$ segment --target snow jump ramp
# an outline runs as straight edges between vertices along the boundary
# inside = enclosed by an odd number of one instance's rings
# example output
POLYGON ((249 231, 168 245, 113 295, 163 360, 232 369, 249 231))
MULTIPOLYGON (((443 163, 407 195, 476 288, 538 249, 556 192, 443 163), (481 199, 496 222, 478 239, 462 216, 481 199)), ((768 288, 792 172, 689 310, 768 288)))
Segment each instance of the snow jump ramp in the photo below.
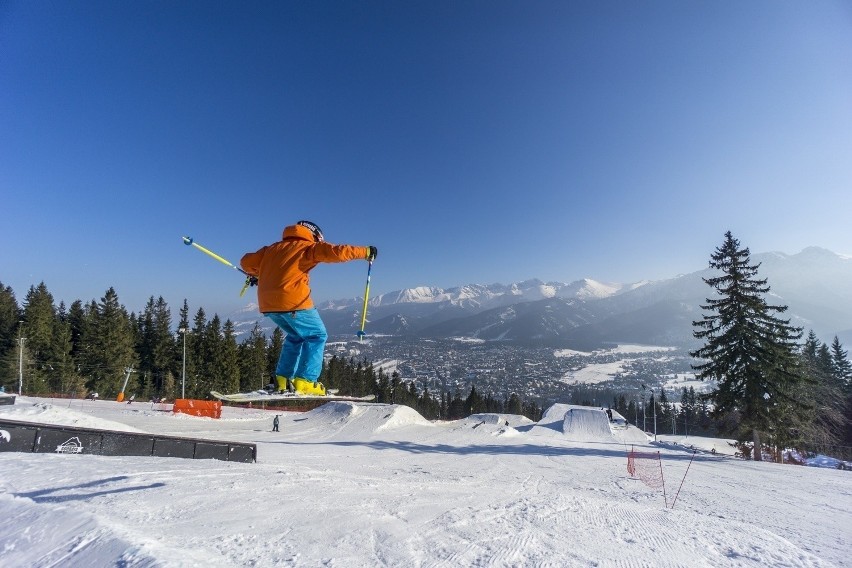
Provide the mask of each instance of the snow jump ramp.
POLYGON ((178 437, 144 433, 124 432, 87 428, 44 424, 0 419, 0 451, 87 454, 113 456, 136 456, 173 457, 193 459, 212 459, 250 463, 257 460, 256 444, 178 437))
POLYGON ((608 418, 604 411, 591 408, 575 408, 568 409, 564 416, 562 431, 568 439, 586 442, 613 441, 614 439, 608 418))
POLYGON ((613 419, 611 423, 605 410, 600 408, 557 403, 548 408, 541 419, 530 431, 537 435, 556 436, 579 442, 614 442, 624 444, 632 443, 643 444, 648 443, 648 437, 638 429, 631 425, 617 412, 613 411, 613 419))

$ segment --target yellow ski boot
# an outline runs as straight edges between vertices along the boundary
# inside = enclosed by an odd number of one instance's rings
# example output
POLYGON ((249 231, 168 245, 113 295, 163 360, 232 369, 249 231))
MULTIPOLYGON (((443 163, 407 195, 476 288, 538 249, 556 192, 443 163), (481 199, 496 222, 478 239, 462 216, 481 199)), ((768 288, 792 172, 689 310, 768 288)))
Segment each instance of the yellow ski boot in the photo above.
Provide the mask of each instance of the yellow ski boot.
POLYGON ((323 384, 319 382, 312 382, 302 378, 295 378, 293 383, 296 393, 303 395, 320 396, 326 396, 326 390, 323 384))
POLYGON ((289 380, 287 377, 276 375, 276 379, 279 393, 283 393, 291 391, 289 384, 289 380))

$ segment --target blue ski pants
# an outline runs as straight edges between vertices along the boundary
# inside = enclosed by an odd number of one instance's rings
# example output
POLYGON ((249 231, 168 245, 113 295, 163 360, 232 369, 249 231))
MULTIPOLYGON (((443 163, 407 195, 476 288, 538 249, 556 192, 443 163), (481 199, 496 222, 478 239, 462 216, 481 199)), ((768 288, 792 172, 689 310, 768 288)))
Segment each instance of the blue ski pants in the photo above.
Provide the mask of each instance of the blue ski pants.
POLYGON ((315 383, 321 374, 324 350, 327 339, 327 332, 324 324, 316 308, 301 310, 286 312, 273 312, 265 314, 286 334, 276 369, 276 374, 290 379, 301 378, 315 383))

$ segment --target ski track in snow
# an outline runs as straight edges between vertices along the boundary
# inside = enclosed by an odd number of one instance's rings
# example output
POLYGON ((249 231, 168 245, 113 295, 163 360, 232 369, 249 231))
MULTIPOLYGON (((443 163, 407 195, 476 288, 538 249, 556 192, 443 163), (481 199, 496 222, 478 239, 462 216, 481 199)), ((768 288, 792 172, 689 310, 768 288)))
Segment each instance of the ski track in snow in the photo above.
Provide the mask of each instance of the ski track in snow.
MULTIPOLYGON (((749 462, 698 453, 673 509, 665 507, 663 493, 627 476, 625 445, 602 434, 596 410, 556 404, 536 426, 516 416, 478 415, 456 422, 430 423, 406 407, 332 402, 309 413, 282 413, 281 433, 270 432, 272 412, 228 409, 221 420, 177 418, 161 413, 139 413, 103 401, 67 411, 69 421, 86 412, 88 425, 102 419, 126 423, 130 428, 258 443, 258 464, 173 459, 41 454, 0 453, 0 551, 4 566, 321 566, 621 566, 835 566, 847 562, 852 522, 852 484, 848 472, 749 462), (600 441, 571 441, 577 431, 587 437, 597 431, 600 441)), ((688 465, 691 452, 662 446, 661 450, 669 507, 688 465)))

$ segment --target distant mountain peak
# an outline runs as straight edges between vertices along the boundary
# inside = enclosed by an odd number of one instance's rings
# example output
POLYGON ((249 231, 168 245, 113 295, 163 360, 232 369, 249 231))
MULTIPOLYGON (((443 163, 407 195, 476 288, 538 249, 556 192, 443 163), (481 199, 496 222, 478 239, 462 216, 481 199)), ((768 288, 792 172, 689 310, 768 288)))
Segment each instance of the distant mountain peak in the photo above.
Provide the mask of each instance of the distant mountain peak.
MULTIPOLYGON (((669 345, 687 344, 694 340, 692 324, 700 315, 701 307, 710 292, 703 278, 714 270, 706 267, 700 270, 668 279, 619 284, 584 278, 568 283, 545 281, 535 278, 508 284, 469 284, 451 288, 417 286, 375 296, 370 299, 369 328, 373 333, 439 337, 460 336, 503 341, 524 341, 542 344, 582 344, 593 347, 598 342, 648 342, 669 345)), ((817 247, 809 247, 794 255, 777 252, 753 254, 753 260, 760 263, 760 277, 769 279, 775 304, 789 306, 789 315, 796 324, 814 330, 824 341, 838 335, 843 343, 852 340, 852 258, 817 247)), ((321 310, 330 333, 349 333, 358 328, 363 301, 362 297, 326 302, 317 306, 321 310)), ((235 317, 242 332, 248 332, 257 320, 256 306, 252 304, 235 317)))
MULTIPOLYGON (((484 308, 526 301, 535 301, 551 298, 567 298, 584 300, 605 298, 643 285, 647 282, 628 284, 605 283, 589 278, 581 279, 570 283, 548 282, 535 278, 509 284, 468 284, 447 289, 431 286, 419 286, 390 292, 375 296, 369 300, 370 305, 374 307, 408 304, 439 304, 443 303, 463 307, 473 307, 484 308)), ((357 304, 358 299, 328 301, 321 305, 320 309, 343 309, 357 304)))
POLYGON ((843 255, 838 254, 825 248, 815 246, 811 246, 802 250, 798 255, 802 257, 817 258, 834 259, 839 258, 843 259, 843 255))
POLYGON ((824 260, 831 261, 839 259, 844 260, 848 260, 852 257, 834 252, 823 247, 815 246, 809 246, 794 254, 790 254, 778 251, 774 251, 765 253, 760 253, 753 255, 758 258, 767 257, 786 260, 793 259, 805 259, 824 260))

